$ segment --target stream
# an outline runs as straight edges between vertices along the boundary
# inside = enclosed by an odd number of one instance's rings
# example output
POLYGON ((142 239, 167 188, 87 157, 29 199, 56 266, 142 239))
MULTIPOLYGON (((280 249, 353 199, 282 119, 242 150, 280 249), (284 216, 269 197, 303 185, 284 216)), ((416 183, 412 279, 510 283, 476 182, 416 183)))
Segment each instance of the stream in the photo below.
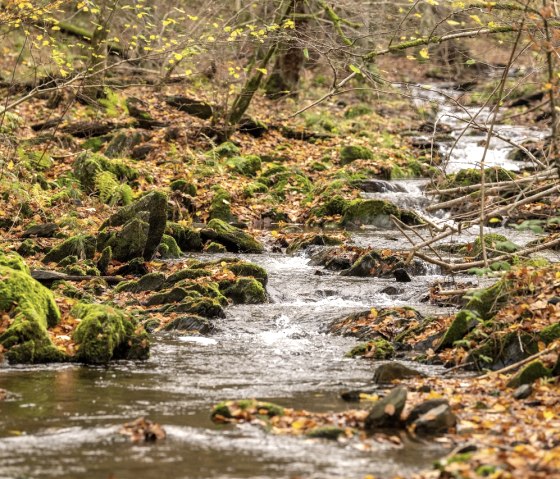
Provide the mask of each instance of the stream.
MULTIPOLYGON (((357 278, 336 275, 309 265, 307 257, 269 254, 238 256, 263 266, 268 271, 270 304, 228 307, 226 319, 216 320, 217 332, 209 337, 192 337, 175 334, 155 336, 150 360, 138 363, 118 362, 104 368, 74 365, 22 366, 0 365, 0 387, 10 392, 7 400, 0 403, 0 479, 39 478, 217 478, 355 478, 374 473, 377 477, 405 476, 427 467, 448 452, 448 447, 437 442, 405 440, 403 445, 375 442, 367 449, 357 442, 342 443, 271 435, 252 425, 218 426, 210 421, 211 406, 224 399, 257 398, 296 408, 317 411, 344 410, 355 406, 338 398, 342 390, 359 388, 370 383, 374 366, 370 360, 345 359, 344 354, 356 344, 356 339, 326 335, 322 331, 331 320, 374 307, 410 305, 424 314, 444 314, 450 311, 420 302, 430 284, 443 278, 435 268, 426 268, 426 274, 403 286, 403 292, 395 297, 381 293, 395 279, 357 278), (121 424, 144 415, 164 426, 168 439, 154 444, 132 444, 116 434, 121 424)), ((400 192, 368 193, 363 196, 383 197, 400 205, 422 211, 428 200, 423 194, 425 180, 398 181, 400 192)), ((398 231, 367 228, 352 235, 356 245, 395 248, 405 245, 398 231)), ((451 169, 475 165, 481 136, 464 135, 455 148, 449 164, 451 169)), ((501 142, 492 148, 488 164, 502 164, 512 147, 501 142)), ((516 139, 537 133, 520 128, 511 130, 516 139)), ((516 234, 516 241, 526 242, 534 236, 516 234)), ((431 366, 423 372, 437 375, 439 368, 431 366)), ((457 135, 459 125, 445 120, 457 135)), ((444 221, 446 215, 436 214, 434 218, 444 221)), ((203 260, 209 256, 192 255, 203 260)))

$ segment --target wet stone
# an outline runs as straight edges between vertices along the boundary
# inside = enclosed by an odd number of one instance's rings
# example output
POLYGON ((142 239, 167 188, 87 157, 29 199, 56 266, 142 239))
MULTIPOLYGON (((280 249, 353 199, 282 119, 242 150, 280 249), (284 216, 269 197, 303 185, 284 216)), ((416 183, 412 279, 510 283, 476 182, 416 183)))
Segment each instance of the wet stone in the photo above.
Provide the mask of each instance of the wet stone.
POLYGON ((412 279, 408 273, 404 268, 396 268, 393 273, 397 282, 410 282, 413 280, 412 279))
POLYGON ((377 368, 374 372, 373 381, 378 384, 389 383, 396 380, 425 376, 422 373, 416 370, 397 362, 391 362, 389 363, 385 363, 377 367, 377 368))
POLYGON ((449 405, 444 403, 428 411, 413 422, 413 427, 415 432, 420 435, 433 435, 442 434, 447 432, 457 424, 457 418, 451 410, 449 405))
POLYGON ((529 397, 532 393, 533 389, 531 384, 525 384, 520 386, 514 391, 513 395, 514 399, 519 400, 525 399, 529 397))
POLYGON ((371 408, 365 421, 365 429, 368 431, 384 428, 394 428, 400 426, 400 417, 405 405, 407 397, 407 388, 400 386, 391 390, 389 394, 382 399, 376 402, 371 408))

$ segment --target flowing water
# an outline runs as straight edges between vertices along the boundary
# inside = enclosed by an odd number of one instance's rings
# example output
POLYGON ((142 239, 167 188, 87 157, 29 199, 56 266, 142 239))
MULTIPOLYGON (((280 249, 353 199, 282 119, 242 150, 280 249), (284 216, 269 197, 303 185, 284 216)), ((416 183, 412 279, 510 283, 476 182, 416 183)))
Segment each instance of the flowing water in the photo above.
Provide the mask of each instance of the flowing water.
MULTIPOLYGON (((426 268, 426 276, 418 276, 397 296, 388 296, 380 292, 395 280, 342 277, 326 271, 319 275, 304 257, 269 254, 241 256, 265 267, 269 273, 270 304, 228 307, 227 318, 216 321, 218 331, 209 338, 172 335, 155 337, 150 360, 143 363, 118 362, 106 367, 85 367, 77 365, 25 366, 0 365, 0 387, 11 392, 7 400, 0 403, 0 479, 27 478, 227 478, 283 478, 298 477, 321 478, 352 478, 374 473, 377 477, 404 475, 429 466, 448 449, 436 442, 406 441, 402 446, 372 441, 368 447, 353 441, 345 443, 275 436, 253 426, 215 426, 208 417, 213 404, 225 399, 252 398, 270 400, 289 407, 321 411, 349 409, 339 397, 340 391, 369 384, 374 366, 370 361, 345 359, 343 354, 355 345, 355 339, 329 336, 322 332, 330 320, 375 306, 413 305, 425 313, 443 314, 444 310, 429 310, 420 302, 430 283, 441 277, 435 268, 426 268), (157 444, 135 445, 115 434, 121 424, 143 415, 163 425, 169 436, 157 444)), ((420 211, 430 201, 423 195, 424 181, 400 181, 398 191, 372 194, 420 211)), ((357 245, 394 248, 403 247, 399 232, 368 228, 353 235, 357 245)), ((474 167, 480 155, 477 136, 465 135, 456 146, 448 166, 453 170, 466 165, 474 167)), ((511 148, 500 143, 492 148, 488 164, 502 164, 511 148)), ((450 120, 457 136, 460 121, 450 120)), ((433 219, 446 221, 445 215, 438 213, 433 219)), ((448 115, 457 115, 456 111, 441 110, 448 115)), ((424 372, 438 374, 434 366, 424 372)))

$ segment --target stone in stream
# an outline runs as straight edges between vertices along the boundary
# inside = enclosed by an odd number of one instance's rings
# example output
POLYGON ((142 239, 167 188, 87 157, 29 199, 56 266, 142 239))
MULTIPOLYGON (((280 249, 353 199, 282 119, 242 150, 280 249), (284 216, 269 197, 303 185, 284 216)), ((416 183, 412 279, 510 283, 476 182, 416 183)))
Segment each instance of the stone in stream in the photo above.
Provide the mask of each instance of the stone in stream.
POLYGON ((383 399, 376 402, 369 411, 364 424, 366 431, 372 431, 383 428, 394 428, 400 426, 400 417, 405 405, 407 397, 407 389, 401 386, 392 389, 383 399))
POLYGON ((177 331, 201 334, 209 334, 215 331, 215 326, 206 318, 195 315, 184 315, 186 316, 181 316, 173 320, 163 328, 167 331, 177 331))
POLYGON ((531 384, 523 384, 516 389, 513 394, 513 398, 517 400, 520 400, 528 398, 532 393, 533 389, 531 384))
POLYGON ((416 370, 397 362, 383 363, 374 370, 373 381, 378 384, 382 384, 389 383, 396 380, 418 377, 423 377, 424 374, 416 370))
POLYGON ((407 271, 403 268, 398 268, 393 271, 393 273, 397 282, 411 282, 412 280, 410 276, 407 271))
POLYGON ((457 418, 447 403, 443 403, 427 411, 412 423, 412 427, 417 434, 422 435, 433 435, 446 433, 457 424, 457 418))
POLYGON ((252 236, 248 233, 238 228, 234 227, 219 219, 213 219, 208 223, 207 227, 202 229, 200 233, 201 237, 204 241, 213 241, 221 244, 226 247, 228 251, 238 253, 262 253, 264 250, 264 246, 252 236))
POLYGON ((406 424, 409 425, 413 423, 422 416, 431 410, 442 405, 450 405, 446 399, 431 399, 433 400, 428 400, 417 405, 413 408, 406 419, 406 424))
POLYGON ((399 192, 406 193, 406 189, 401 185, 382 180, 370 179, 368 180, 363 180, 356 183, 355 182, 355 186, 364 192, 369 193, 378 193, 399 192))

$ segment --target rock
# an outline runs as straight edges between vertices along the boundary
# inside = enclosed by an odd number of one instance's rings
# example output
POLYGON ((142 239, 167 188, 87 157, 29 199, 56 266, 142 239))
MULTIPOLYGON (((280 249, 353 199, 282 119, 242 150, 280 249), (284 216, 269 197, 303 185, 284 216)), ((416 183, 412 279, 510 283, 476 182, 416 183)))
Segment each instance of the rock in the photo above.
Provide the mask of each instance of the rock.
POLYGON ((137 170, 127 165, 123 161, 112 160, 98 153, 92 153, 88 151, 83 151, 76 159, 73 166, 74 175, 80 182, 82 186, 87 193, 92 193, 96 191, 96 179, 99 174, 104 172, 108 172, 114 175, 118 181, 132 181, 138 178, 139 174, 137 170))
POLYGON ((412 423, 412 427, 417 434, 422 435, 433 435, 446 433, 457 424, 457 418, 451 410, 449 404, 441 404, 422 415, 412 423))
POLYGON ((345 430, 342 428, 334 426, 325 426, 321 427, 317 427, 310 430, 305 435, 310 438, 316 438, 332 440, 337 440, 340 436, 345 434, 345 430))
POLYGON ((179 191, 193 197, 195 197, 197 193, 197 189, 194 183, 188 181, 183 179, 178 179, 170 182, 170 189, 173 191, 179 191))
POLYGON ((112 251, 111 247, 107 247, 102 250, 102 251, 101 255, 96 264, 96 265, 98 269, 102 275, 106 275, 111 261, 112 259, 112 251))
POLYGON ((420 220, 415 213, 400 209, 389 201, 377 199, 356 199, 349 202, 345 209, 341 222, 342 226, 349 226, 372 225, 381 228, 389 229, 393 227, 390 217, 392 215, 400 219, 405 223, 411 225, 419 224, 420 220))
POLYGON ((159 146, 155 144, 149 143, 144 143, 133 148, 130 153, 130 158, 137 161, 145 160, 152 152, 158 150, 159 146))
POLYGON ((14 270, 23 272, 29 275, 31 271, 21 256, 15 253, 4 253, 0 250, 0 266, 4 266, 14 270))
POLYGON ((152 191, 130 205, 122 208, 102 224, 100 230, 100 240, 97 248, 102 249, 108 246, 112 246, 114 258, 120 261, 126 261, 141 255, 145 260, 151 260, 155 253, 162 239, 167 223, 167 196, 159 191, 152 191), (116 233, 103 231, 108 228, 123 227, 116 233))
POLYGON ((332 236, 321 234, 316 234, 310 237, 302 237, 295 240, 291 242, 286 251, 289 254, 304 250, 311 246, 335 246, 343 244, 343 241, 338 238, 332 236))
POLYGON ((164 273, 155 272, 144 275, 140 280, 136 281, 129 281, 123 282, 117 285, 114 292, 130 292, 137 293, 145 291, 156 291, 162 288, 162 287, 166 279, 164 273))
POLYGON ((193 268, 188 268, 180 270, 172 274, 165 280, 164 287, 167 288, 171 287, 175 284, 185 279, 195 279, 211 275, 208 270, 201 268, 195 267, 193 268))
POLYGON ((205 120, 210 119, 213 115, 213 109, 208 103, 185 96, 181 95, 173 95, 165 97, 165 102, 179 110, 188 114, 205 120))
POLYGON ((115 275, 128 276, 130 275, 135 276, 142 276, 147 275, 149 271, 143 258, 138 257, 131 260, 126 264, 122 266, 115 271, 115 275))
POLYGON ((31 277, 26 266, 16 263, 15 259, 10 261, 14 267, 6 266, 6 256, 2 255, 0 260, 0 311, 10 312, 11 323, 4 332, 0 334, 0 345, 7 349, 6 357, 10 363, 32 363, 55 362, 65 360, 66 356, 55 347, 47 332, 47 328, 56 326, 60 320, 61 316, 52 292, 31 277))
POLYGON ((45 256, 42 261, 45 264, 52 262, 58 263, 68 256, 76 256, 80 259, 91 259, 94 257, 96 249, 96 238, 92 236, 78 235, 67 239, 57 246, 53 247, 45 256))
POLYGON ((382 260, 381 255, 374 251, 365 254, 360 257, 354 262, 350 268, 344 270, 339 274, 342 276, 356 276, 361 277, 374 276, 378 276, 374 273, 378 270, 382 260))
POLYGON ((411 282, 412 280, 410 276, 407 271, 403 268, 398 268, 393 271, 393 273, 397 282, 411 282))
POLYGON ((230 222, 234 219, 232 214, 230 205, 232 200, 231 195, 224 189, 220 187, 214 187, 214 195, 211 202, 209 210, 209 218, 221 220, 225 222, 230 222))
POLYGON ((202 251, 203 247, 203 243, 199 231, 191 227, 183 226, 179 223, 167 222, 165 233, 166 234, 174 238, 178 246, 183 252, 198 251, 202 251))
POLYGON ((238 124, 238 130, 243 133, 246 133, 256 138, 262 137, 268 130, 268 126, 261 121, 249 116, 246 116, 242 118, 238 124))
POLYGON ((252 177, 256 176, 262 166, 262 162, 260 157, 256 155, 249 155, 245 156, 234 157, 227 161, 226 165, 227 164, 229 168, 242 175, 252 177))
POLYGON ((473 312, 466 310, 461 310, 457 315, 445 333, 437 347, 436 350, 440 350, 448 347, 452 347, 454 342, 460 340, 471 330, 478 324, 479 320, 477 316, 473 312))
POLYGON ((148 306, 173 303, 179 302, 186 298, 189 294, 187 290, 178 286, 173 288, 156 294, 147 299, 146 305, 148 306))
POLYGON ((374 372, 373 381, 378 384, 382 384, 391 383, 392 381, 416 377, 423 377, 424 375, 420 372, 397 362, 391 362, 379 365, 374 372))
POLYGON ((377 193, 400 192, 406 192, 406 190, 403 186, 383 180, 369 179, 367 180, 361 180, 355 183, 355 186, 362 191, 369 193, 377 193))
POLYGON ((385 294, 390 296, 394 296, 402 293, 402 291, 397 288, 393 286, 387 286, 378 293, 383 294, 385 294))
POLYGON ((162 238, 161 242, 158 248, 158 252, 162 259, 170 259, 177 258, 181 257, 182 253, 174 238, 168 235, 164 234, 162 238))
POLYGON ((384 339, 376 339, 367 343, 361 344, 355 347, 345 355, 348 357, 356 357, 360 356, 366 358, 372 358, 378 360, 383 360, 391 358, 395 352, 393 345, 388 341, 384 339))
POLYGON ((516 389, 513 394, 513 398, 517 400, 520 400, 528 398, 532 393, 533 389, 531 384, 523 384, 516 389))
POLYGON ((358 145, 348 145, 350 146, 345 146, 340 149, 340 165, 346 165, 356 160, 361 159, 365 159, 370 160, 374 158, 373 152, 368 148, 358 145))
POLYGON ((122 311, 105 305, 80 303, 72 309, 72 315, 81 320, 73 335, 77 348, 76 360, 88 364, 105 364, 112 360, 120 359, 141 360, 146 359, 149 355, 149 342, 147 334, 143 328, 139 328, 135 322, 122 311))
POLYGON ((225 246, 228 251, 239 253, 262 253, 264 249, 263 245, 246 232, 240 229, 229 225, 223 221, 218 219, 212 219, 205 228, 201 230, 201 238, 206 241, 215 241, 225 246))
POLYGON ((165 309, 165 313, 187 313, 209 319, 216 318, 225 318, 225 313, 219 302, 211 298, 205 297, 186 297, 182 302, 170 305, 165 309))
POLYGON ((127 157, 130 151, 144 141, 144 136, 141 132, 132 130, 123 130, 123 131, 116 133, 109 142, 105 150, 105 155, 109 158, 120 158, 127 157))
POLYGON ((169 331, 179 331, 200 334, 209 334, 214 333, 215 327, 208 319, 194 315, 187 315, 185 316, 181 316, 173 320, 164 327, 164 330, 169 331))
POLYGON ((26 257, 31 256, 37 253, 42 251, 42 249, 34 240, 30 239, 25 239, 19 246, 16 251, 20 256, 26 257))
POLYGON ((203 252, 213 254, 226 253, 227 251, 226 247, 218 243, 214 242, 209 242, 203 247, 203 252))
POLYGON ((507 384, 508 387, 518 387, 525 384, 530 384, 539 379, 544 377, 548 377, 551 375, 552 371, 548 368, 539 360, 535 360, 522 368, 507 384))
POLYGON ((237 276, 242 277, 252 277, 259 281, 263 287, 266 286, 268 279, 268 275, 266 270, 260 266, 253 263, 248 262, 244 261, 236 261, 236 262, 228 264, 227 268, 231 271, 237 276))
POLYGON ((413 423, 423 415, 433 409, 442 405, 450 405, 446 399, 432 399, 418 404, 413 408, 406 419, 406 424, 409 425, 413 423))
POLYGON ((234 283, 223 291, 224 295, 232 300, 236 304, 254 304, 265 303, 267 300, 266 292, 261 283, 253 278, 243 277, 237 279, 234 283))
POLYGON ((21 234, 21 238, 42 237, 52 237, 59 231, 59 227, 54 223, 44 223, 46 224, 36 225, 32 226, 27 229, 21 234))
POLYGON ((393 389, 382 399, 376 402, 369 411, 364 424, 366 431, 372 431, 383 428, 394 428, 400 426, 400 417, 405 405, 407 397, 407 391, 405 387, 400 386, 393 389))

